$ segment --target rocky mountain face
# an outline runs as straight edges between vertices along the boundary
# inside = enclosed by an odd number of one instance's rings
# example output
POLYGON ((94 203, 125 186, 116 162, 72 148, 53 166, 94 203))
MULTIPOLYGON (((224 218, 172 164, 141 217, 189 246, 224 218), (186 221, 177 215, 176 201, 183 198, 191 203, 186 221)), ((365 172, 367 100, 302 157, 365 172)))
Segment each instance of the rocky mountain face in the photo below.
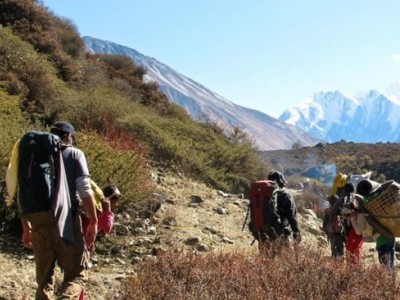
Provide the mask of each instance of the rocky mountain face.
POLYGON ((347 97, 338 91, 332 92, 323 92, 317 93, 300 103, 287 109, 279 118, 282 122, 296 126, 319 138, 328 142, 334 142, 342 140, 357 142, 371 143, 384 142, 400 142, 400 82, 396 82, 387 88, 387 90, 383 93, 373 90, 363 93, 359 93, 352 97, 347 97))
POLYGON ((311 146, 321 141, 306 132, 291 125, 280 121, 268 115, 258 111, 237 105, 217 94, 191 79, 183 75, 153 58, 144 55, 133 49, 110 42, 105 41, 90 37, 82 37, 89 51, 94 53, 113 54, 119 54, 126 55, 132 58, 135 63, 147 69, 146 80, 157 82, 161 91, 167 95, 170 101, 182 107, 195 119, 207 122, 215 123, 228 132, 232 132, 233 128, 238 127, 247 133, 256 146, 261 150, 290 149, 294 143, 299 143, 304 146, 311 146))

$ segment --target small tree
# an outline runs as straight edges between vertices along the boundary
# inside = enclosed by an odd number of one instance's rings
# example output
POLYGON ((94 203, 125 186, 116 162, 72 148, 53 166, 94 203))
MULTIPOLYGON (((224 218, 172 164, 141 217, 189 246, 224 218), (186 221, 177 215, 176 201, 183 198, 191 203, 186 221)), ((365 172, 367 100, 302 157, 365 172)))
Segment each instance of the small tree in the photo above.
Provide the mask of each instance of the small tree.
POLYGON ((299 149, 304 147, 302 143, 299 141, 297 141, 292 144, 292 149, 299 149))

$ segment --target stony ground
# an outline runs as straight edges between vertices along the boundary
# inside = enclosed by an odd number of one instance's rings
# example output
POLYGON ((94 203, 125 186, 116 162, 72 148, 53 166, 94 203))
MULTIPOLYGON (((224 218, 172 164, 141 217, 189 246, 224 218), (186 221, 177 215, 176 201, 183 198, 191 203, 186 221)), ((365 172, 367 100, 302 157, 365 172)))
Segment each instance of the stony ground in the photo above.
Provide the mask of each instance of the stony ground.
MULTIPOLYGON (((135 274, 138 262, 148 258, 170 247, 176 247, 182 249, 192 249, 200 252, 237 250, 252 254, 257 252, 256 243, 251 245, 253 240, 247 229, 242 230, 246 214, 248 200, 241 195, 229 195, 183 177, 164 175, 156 178, 158 189, 155 195, 159 200, 154 217, 147 219, 138 218, 134 211, 127 210, 117 215, 114 232, 97 243, 97 250, 93 260, 93 267, 88 270, 88 281, 86 285, 87 299, 121 299, 120 291, 123 289, 124 279, 135 274)), ((35 287, 35 273, 33 256, 30 250, 24 249, 18 239, 2 234, 0 238, 0 299, 33 299, 35 287)), ((328 255, 328 247, 324 235, 320 229, 321 222, 312 210, 303 210, 299 217, 302 228, 303 244, 318 247, 328 255)), ((371 260, 376 259, 376 255, 373 251, 373 244, 365 244, 365 258, 371 260)), ((60 282, 62 275, 58 269, 56 276, 56 283, 60 282)))

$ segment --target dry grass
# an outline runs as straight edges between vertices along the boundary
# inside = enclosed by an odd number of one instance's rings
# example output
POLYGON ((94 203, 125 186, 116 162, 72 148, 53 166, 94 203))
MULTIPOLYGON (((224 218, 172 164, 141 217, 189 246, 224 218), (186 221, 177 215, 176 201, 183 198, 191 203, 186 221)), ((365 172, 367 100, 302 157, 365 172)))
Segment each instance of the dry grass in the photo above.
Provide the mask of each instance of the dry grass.
POLYGON ((127 281, 124 299, 271 299, 395 299, 399 293, 399 288, 393 276, 386 270, 376 265, 363 266, 347 265, 343 262, 335 262, 314 250, 300 249, 297 254, 290 250, 278 257, 272 258, 258 255, 248 256, 237 252, 229 253, 211 253, 200 255, 195 252, 185 253, 181 251, 169 251, 159 256, 155 259, 143 262, 137 275, 127 281))

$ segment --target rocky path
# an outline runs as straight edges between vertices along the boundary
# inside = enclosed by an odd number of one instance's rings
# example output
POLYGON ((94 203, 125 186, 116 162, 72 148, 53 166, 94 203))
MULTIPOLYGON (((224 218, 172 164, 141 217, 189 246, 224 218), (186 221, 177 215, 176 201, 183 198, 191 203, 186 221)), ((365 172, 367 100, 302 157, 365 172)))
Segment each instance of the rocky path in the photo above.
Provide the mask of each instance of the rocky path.
MULTIPOLYGON (((123 286, 124 279, 135 274, 137 262, 157 254, 157 252, 170 247, 193 249, 200 252, 217 251, 242 251, 250 255, 257 252, 257 244, 251 245, 253 239, 246 228, 242 230, 247 208, 248 201, 241 195, 230 195, 211 189, 204 185, 183 177, 169 176, 165 175, 157 179, 158 190, 154 196, 159 200, 159 205, 153 217, 149 219, 140 219, 135 216, 135 212, 128 210, 117 214, 114 232, 97 244, 98 249, 93 268, 88 270, 87 299, 120 299, 123 286)), ((18 238, 0 234, 0 299, 33 299, 35 288, 35 272, 32 252, 23 248, 18 238)), ((307 210, 300 213, 299 219, 302 229, 303 244, 312 247, 317 247, 329 254, 326 240, 320 229, 321 222, 312 211, 307 210)), ((376 254, 373 250, 373 244, 365 244, 365 258, 372 260, 376 259, 376 254)), ((56 283, 60 282, 62 274, 57 270, 56 283)))

